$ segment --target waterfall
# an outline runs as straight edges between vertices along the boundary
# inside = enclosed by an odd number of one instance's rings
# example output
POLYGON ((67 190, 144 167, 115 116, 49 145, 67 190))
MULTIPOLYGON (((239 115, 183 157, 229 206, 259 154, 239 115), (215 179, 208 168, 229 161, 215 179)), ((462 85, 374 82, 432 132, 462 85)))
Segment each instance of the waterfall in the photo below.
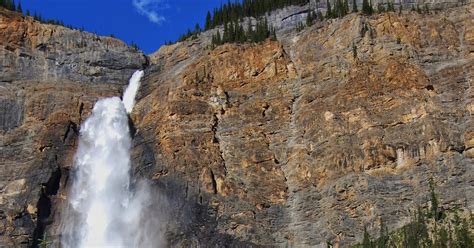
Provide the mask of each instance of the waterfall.
POLYGON ((135 98, 138 91, 138 89, 140 85, 140 80, 144 74, 143 71, 136 71, 132 76, 131 78, 128 86, 124 93, 123 97, 123 101, 125 109, 126 109, 127 113, 131 113, 132 110, 135 104, 135 98))
POLYGON ((140 223, 140 219, 144 217, 142 211, 148 196, 147 190, 131 190, 130 176, 131 162, 130 158, 131 142, 128 115, 132 110, 135 102, 135 96, 138 90, 143 72, 139 70, 132 75, 122 101, 117 96, 100 100, 95 104, 90 117, 81 125, 78 149, 75 156, 73 168, 75 173, 71 187, 66 214, 62 221, 62 233, 61 243, 63 247, 144 247, 143 227, 140 223))

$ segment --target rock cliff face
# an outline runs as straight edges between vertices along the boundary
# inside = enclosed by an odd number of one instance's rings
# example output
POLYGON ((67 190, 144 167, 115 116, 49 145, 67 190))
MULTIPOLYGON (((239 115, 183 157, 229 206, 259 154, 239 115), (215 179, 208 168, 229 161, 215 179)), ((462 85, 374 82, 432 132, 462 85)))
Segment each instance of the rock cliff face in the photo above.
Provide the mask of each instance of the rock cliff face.
POLYGON ((135 149, 137 173, 153 180, 177 203, 172 214, 180 234, 170 238, 171 244, 185 247, 198 244, 204 246, 245 241, 247 245, 307 247, 324 246, 327 240, 344 246, 362 239, 363 227, 367 226, 371 232, 377 233, 382 219, 391 229, 405 224, 411 208, 428 202, 428 179, 434 177, 444 209, 455 206, 473 210, 472 111, 473 107, 472 80, 474 61, 474 29, 472 5, 431 15, 386 13, 369 18, 358 15, 320 23, 299 33, 283 32, 278 37, 282 44, 269 42, 261 45, 226 45, 211 51, 202 51, 199 40, 163 48, 151 57, 155 64, 149 70, 133 118, 138 130, 135 149), (187 210, 190 214, 179 218, 187 210))
MULTIPOLYGON (((161 201, 157 206, 165 217, 167 245, 175 247, 273 246, 278 247, 325 246, 327 240, 343 247, 361 240, 364 226, 372 233, 377 233, 381 220, 392 229, 406 224, 411 209, 428 201, 428 179, 435 179, 441 207, 474 210, 474 127, 473 123, 474 99, 472 84, 474 69, 474 8, 473 4, 428 15, 384 13, 369 17, 352 14, 342 19, 320 22, 300 32, 287 30, 278 34, 279 42, 221 46, 212 51, 207 49, 206 36, 162 48, 151 57, 132 118, 136 130, 133 152, 133 175, 149 180, 161 201)), ((79 125, 99 97, 117 95, 132 71, 147 64, 144 56, 109 38, 90 39, 93 35, 37 23, 8 12, 1 15, 0 32, 11 32, 1 42, 3 59, 15 56, 14 62, 4 62, 2 69, 0 159, 0 220, 1 246, 31 244, 46 231, 51 238, 61 234, 56 227, 60 205, 67 197, 67 182, 79 125), (37 46, 37 32, 23 31, 27 38, 14 38, 21 26, 29 30, 56 30, 52 36, 40 36, 62 63, 48 62, 48 55, 37 46), (87 47, 79 48, 54 44, 61 37, 84 37, 87 47), (29 63, 40 73, 38 77, 22 70, 29 63), (105 58, 101 54, 108 43, 115 45, 105 58), (78 61, 78 69, 68 70, 71 60, 78 61), (27 62, 21 51, 28 51, 33 61, 27 62), (89 74, 89 70, 98 70, 104 74, 89 74), (98 48, 96 53, 90 54, 90 46, 98 48)))
POLYGON ((128 47, 120 41, 58 26, 41 24, 11 11, 0 9, 0 181, 0 247, 20 247, 33 244, 33 240, 43 237, 44 228, 53 222, 53 207, 57 199, 61 198, 58 193, 61 179, 66 181, 74 152, 79 125, 89 113, 96 100, 100 97, 118 95, 133 71, 144 67, 148 61, 144 55, 128 47))
POLYGON ((143 54, 125 45, 122 41, 108 37, 100 37, 94 34, 69 29, 61 26, 40 24, 29 17, 23 17, 14 12, 2 11, 0 15, 0 42, 2 46, 0 53, 2 60, 0 65, 1 81, 8 82, 22 80, 29 80, 50 81, 67 79, 71 81, 86 83, 92 82, 97 83, 105 82, 119 84, 124 84, 123 79, 126 78, 138 68, 143 68, 147 62, 143 54))

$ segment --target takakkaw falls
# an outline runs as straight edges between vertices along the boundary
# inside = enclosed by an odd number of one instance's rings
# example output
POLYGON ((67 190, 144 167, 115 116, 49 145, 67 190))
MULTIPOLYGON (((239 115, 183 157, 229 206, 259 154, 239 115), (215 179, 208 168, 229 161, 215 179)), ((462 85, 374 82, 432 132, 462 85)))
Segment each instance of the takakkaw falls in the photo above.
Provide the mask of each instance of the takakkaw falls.
POLYGON ((13 248, 234 248, 474 248, 474 3, 470 0, 353 0, 263 0, 207 1, 103 0, 84 11, 88 2, 58 1, 0 0, 0 247, 13 248), (180 36, 176 31, 184 25, 192 28, 180 36), (68 15, 73 5, 75 14, 68 15), (53 16, 66 16, 64 21, 53 16))
POLYGON ((95 105, 90 116, 81 127, 78 150, 74 160, 74 168, 77 174, 74 178, 69 204, 71 209, 65 214, 71 214, 63 217, 64 233, 66 234, 61 242, 64 247, 143 247, 146 237, 140 235, 142 228, 140 221, 144 210, 142 206, 149 196, 144 192, 139 191, 132 192, 130 185, 130 175, 131 163, 130 159, 131 137, 129 126, 128 115, 132 110, 135 103, 135 97, 139 87, 143 71, 136 71, 131 78, 129 85, 125 91, 122 99, 115 97, 99 100, 95 105), (77 214, 76 218, 70 215, 77 214))

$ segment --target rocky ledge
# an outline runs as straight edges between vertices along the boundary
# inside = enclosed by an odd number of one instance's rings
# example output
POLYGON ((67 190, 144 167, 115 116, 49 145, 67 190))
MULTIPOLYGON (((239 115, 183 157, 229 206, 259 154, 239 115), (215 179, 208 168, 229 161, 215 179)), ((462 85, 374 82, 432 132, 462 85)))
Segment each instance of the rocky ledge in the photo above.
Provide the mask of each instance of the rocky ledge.
POLYGON ((8 82, 22 80, 53 81, 67 79, 71 81, 87 83, 108 83, 123 84, 125 79, 129 77, 136 69, 143 68, 147 63, 147 59, 142 53, 128 46, 120 40, 109 37, 102 37, 95 34, 70 29, 56 25, 41 24, 30 17, 24 17, 15 12, 4 10, 0 12, 0 46, 0 55, 2 59, 0 63, 0 82, 8 82))

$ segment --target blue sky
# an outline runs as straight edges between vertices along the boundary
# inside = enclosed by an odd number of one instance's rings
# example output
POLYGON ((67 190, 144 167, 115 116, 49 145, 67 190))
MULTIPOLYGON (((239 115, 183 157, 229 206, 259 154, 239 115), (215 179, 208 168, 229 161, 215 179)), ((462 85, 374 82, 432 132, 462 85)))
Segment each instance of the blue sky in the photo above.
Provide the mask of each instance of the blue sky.
MULTIPOLYGON (((96 32, 101 35, 108 35, 112 34, 128 43, 134 42, 147 54, 155 51, 163 44, 167 41, 175 41, 181 33, 185 33, 188 28, 194 28, 195 23, 199 22, 202 27, 208 10, 220 6, 221 0, 22 0, 21 2, 24 12, 27 8, 32 13, 36 12, 41 14, 44 18, 62 20, 65 24, 80 28, 83 27, 87 31, 96 32)), ((14 1, 18 4, 18 0, 14 1)))

